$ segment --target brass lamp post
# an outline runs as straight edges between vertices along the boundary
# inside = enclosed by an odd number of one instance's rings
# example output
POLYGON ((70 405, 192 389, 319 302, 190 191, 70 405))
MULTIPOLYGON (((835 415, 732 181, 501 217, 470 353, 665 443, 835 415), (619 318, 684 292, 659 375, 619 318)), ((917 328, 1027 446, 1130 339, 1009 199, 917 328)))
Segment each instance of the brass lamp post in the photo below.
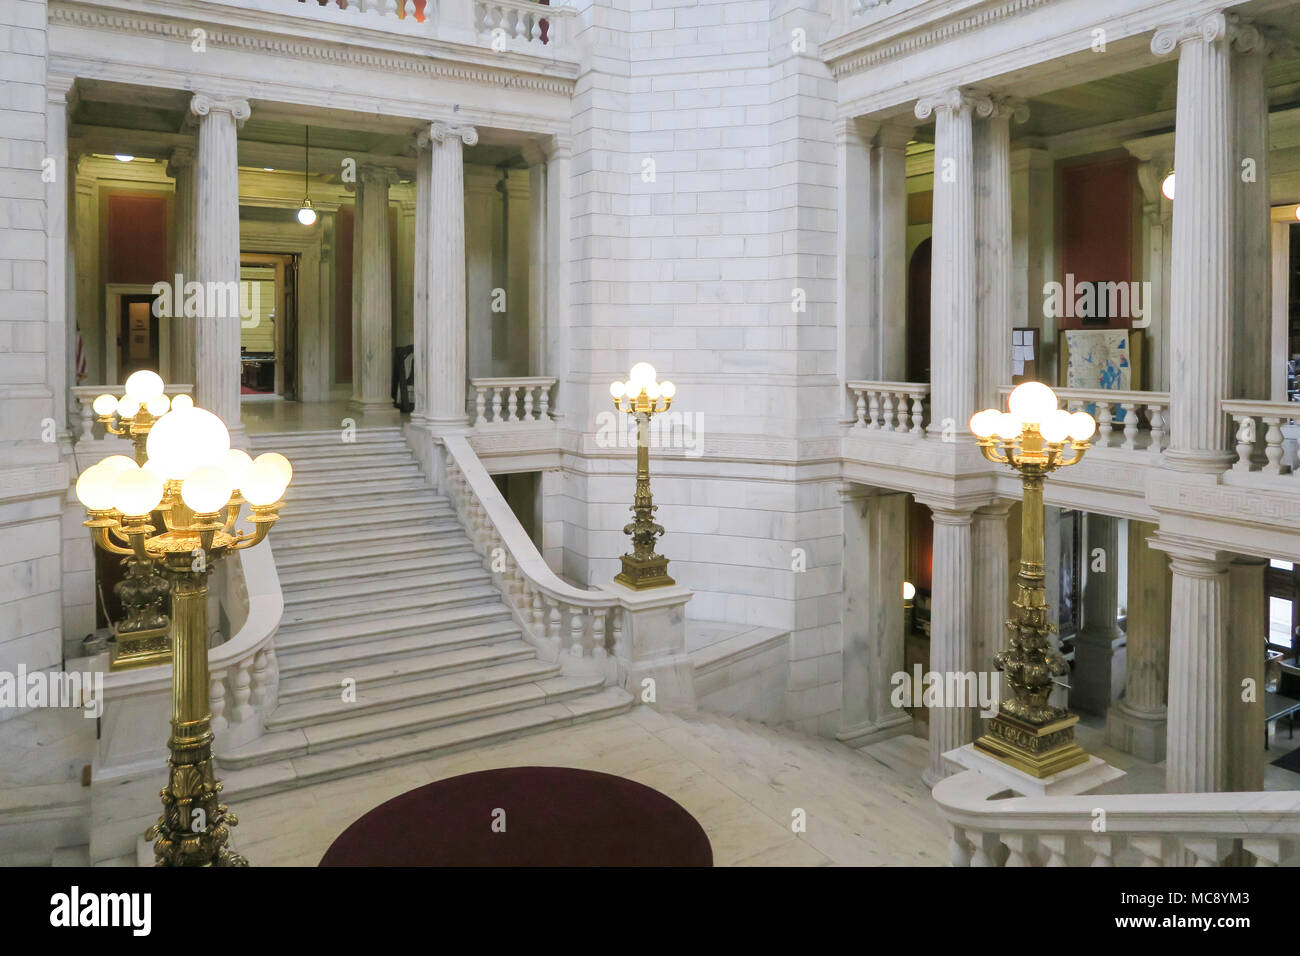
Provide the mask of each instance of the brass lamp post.
POLYGON ((977 748, 1037 778, 1046 777, 1087 761, 1087 754, 1073 740, 1078 716, 1048 704, 1054 677, 1068 673, 1068 663, 1052 646, 1049 635, 1057 629, 1050 619, 1044 584, 1044 521, 1043 484, 1045 476, 1056 469, 1077 463, 1089 447, 1096 423, 1087 413, 1059 410, 1055 393, 1043 383, 1026 382, 1014 389, 1009 398, 1009 414, 989 409, 974 414, 969 425, 985 457, 991 462, 1007 464, 1021 475, 1023 486, 1021 560, 1015 601, 1008 622, 1011 646, 995 655, 996 667, 1005 674, 1013 697, 1000 703, 998 714, 989 722, 988 732, 974 743, 977 748), (1072 449, 1066 458, 1065 445, 1072 449))
POLYGON ((212 770, 207 623, 208 576, 214 562, 234 551, 249 548, 263 540, 278 517, 280 500, 293 472, 285 457, 271 452, 252 460, 243 450, 229 448, 229 434, 218 416, 194 406, 174 408, 154 421, 146 443, 148 457, 143 465, 106 461, 87 469, 77 480, 76 494, 87 510, 95 543, 104 550, 156 567, 171 585, 173 602, 172 711, 168 784, 161 792, 163 814, 145 836, 153 840, 157 866, 248 865, 229 845, 229 829, 239 821, 218 799, 222 786, 212 770), (250 504, 253 533, 234 530, 243 503, 250 504), (155 512, 161 515, 163 531, 151 524, 155 512))
POLYGON ((617 381, 611 384, 610 391, 616 410, 625 412, 637 420, 637 470, 634 503, 630 508, 635 519, 624 527, 624 533, 632 536, 633 552, 622 556, 622 572, 615 577, 616 581, 638 590, 674 585, 675 581, 667 574, 668 559, 655 552, 656 539, 664 533, 664 528, 653 520, 657 506, 652 503, 649 470, 649 426, 652 415, 667 411, 677 390, 671 381, 657 382, 655 369, 649 363, 641 362, 631 368, 627 382, 617 381))
MULTIPOLYGON (((169 584, 152 563, 132 556, 124 557, 125 577, 113 587, 122 603, 123 617, 113 625, 115 643, 110 669, 116 671, 161 663, 170 658, 168 607, 169 584)), ((143 465, 147 459, 146 442, 153 424, 172 407, 183 408, 194 404, 188 395, 178 395, 170 401, 164 392, 164 382, 156 372, 140 370, 127 377, 122 398, 103 393, 94 400, 92 408, 108 433, 129 438, 133 444, 135 465, 143 465)), ((109 461, 114 462, 126 456, 112 456, 109 461)))

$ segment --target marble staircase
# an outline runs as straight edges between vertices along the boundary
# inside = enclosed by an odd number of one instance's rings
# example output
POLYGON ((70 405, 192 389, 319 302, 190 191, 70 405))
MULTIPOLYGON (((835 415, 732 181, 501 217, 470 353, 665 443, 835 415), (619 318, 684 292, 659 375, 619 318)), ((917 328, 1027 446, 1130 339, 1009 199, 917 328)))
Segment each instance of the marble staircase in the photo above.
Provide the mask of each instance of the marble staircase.
POLYGON ((280 675, 277 706, 266 718, 263 735, 245 745, 217 752, 227 796, 245 799, 622 712, 633 703, 626 691, 606 687, 602 677, 566 677, 557 665, 540 659, 522 632, 448 502, 427 484, 398 427, 361 429, 345 444, 337 431, 266 433, 252 435, 252 453, 277 449, 292 460, 296 472, 271 540, 284 595, 284 614, 275 643, 280 675))

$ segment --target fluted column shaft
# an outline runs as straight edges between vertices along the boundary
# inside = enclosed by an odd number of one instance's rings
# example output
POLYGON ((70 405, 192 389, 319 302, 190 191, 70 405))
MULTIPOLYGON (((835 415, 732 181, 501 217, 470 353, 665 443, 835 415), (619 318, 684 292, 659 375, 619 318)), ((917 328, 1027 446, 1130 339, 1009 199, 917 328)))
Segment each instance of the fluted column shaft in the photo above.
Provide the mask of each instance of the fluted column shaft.
POLYGON ((976 404, 977 335, 975 219, 972 113, 988 116, 993 109, 990 99, 952 89, 944 94, 917 102, 915 114, 920 120, 935 115, 935 132, 931 301, 931 420, 936 434, 965 433, 976 404))
POLYGON ((391 169, 364 165, 360 171, 360 186, 356 217, 361 243, 354 242, 353 267, 354 300, 359 303, 359 312, 353 318, 357 348, 353 355, 354 404, 363 410, 386 410, 392 407, 391 380, 393 355, 392 336, 392 262, 388 215, 389 187, 396 177, 391 169))
POLYGON ((1156 533, 1157 525, 1131 520, 1129 525, 1128 602, 1125 694, 1118 706, 1134 715, 1164 719, 1167 709, 1171 599, 1171 581, 1167 556, 1147 546, 1146 538, 1156 533))
POLYGON ((972 590, 973 637, 972 668, 979 672, 995 673, 994 654, 1006 647, 1009 610, 1007 599, 1010 588, 1010 548, 1008 521, 1011 502, 999 501, 975 511, 972 526, 972 543, 973 567, 972 590))
POLYGON ((196 94, 191 101, 191 112, 199 117, 195 230, 195 271, 198 279, 209 291, 205 302, 219 304, 215 310, 205 307, 205 314, 195 320, 195 402, 220 417, 234 437, 243 432, 240 416, 240 337, 241 319, 238 308, 229 309, 229 296, 211 289, 235 289, 235 302, 239 303, 239 223, 237 126, 251 115, 247 102, 196 94))
POLYGON ((68 99, 75 80, 66 76, 48 76, 46 88, 46 155, 54 161, 54 176, 47 181, 45 191, 47 283, 45 293, 47 335, 45 352, 46 376, 53 398, 53 416, 61 435, 67 427, 70 401, 70 387, 76 385, 75 306, 75 251, 69 244, 69 223, 74 174, 68 151, 68 99))
MULTIPOLYGON (((972 647, 971 638, 973 622, 972 583, 972 512, 945 508, 931 505, 933 524, 933 549, 930 669, 946 680, 948 674, 966 674, 972 670, 972 647)), ((972 742, 974 728, 973 711, 968 707, 950 706, 955 702, 944 700, 945 706, 928 708, 930 740, 930 763, 922 777, 929 787, 949 774, 943 760, 943 753, 972 742)))
POLYGON ((1218 556, 1162 543, 1158 535, 1155 542, 1169 551, 1172 576, 1166 772, 1166 790, 1170 792, 1222 792, 1226 783, 1224 699, 1228 602, 1228 576, 1225 562, 1218 556))
POLYGON ((1256 791, 1264 789, 1264 742, 1266 719, 1264 699, 1265 657, 1261 652, 1260 637, 1268 633, 1267 596, 1265 578, 1268 562, 1260 558, 1238 556, 1228 566, 1229 611, 1228 615, 1225 687, 1226 789, 1234 791, 1256 791))
POLYGON ((1225 419, 1219 402, 1230 394, 1233 347, 1230 315, 1234 300, 1232 206, 1237 167, 1232 154, 1231 103, 1228 26, 1224 15, 1218 13, 1156 32, 1151 49, 1158 55, 1179 50, 1175 149, 1176 186, 1173 215, 1171 274, 1171 362, 1170 375, 1171 431, 1165 462, 1176 469, 1218 473, 1230 465, 1234 456, 1228 449, 1225 419))
POLYGON ((547 231, 548 201, 546 153, 535 143, 528 143, 522 151, 529 166, 529 231, 528 235, 529 255, 528 290, 528 372, 534 376, 546 374, 545 338, 549 257, 547 231))
POLYGON ((466 348, 465 211, 463 146, 477 143, 477 132, 471 127, 453 127, 441 122, 432 123, 426 140, 428 147, 429 176, 427 213, 424 218, 427 260, 425 312, 414 319, 426 327, 425 349, 417 373, 417 389, 425 390, 424 413, 433 429, 461 428, 468 423, 466 408, 466 348))
MULTIPOLYGON (((552 137, 548 152, 546 180, 547 196, 547 217, 548 274, 546 286, 546 375, 557 378, 550 416, 558 421, 568 415, 585 416, 585 410, 577 406, 575 389, 568 384, 569 358, 569 328, 572 318, 569 306, 570 288, 569 263, 571 258, 570 241, 570 183, 572 160, 572 144, 566 137, 552 137)), ((603 394, 603 402, 609 397, 603 394)))
POLYGON ((1268 400, 1270 396, 1270 366, 1272 303, 1268 96, 1264 76, 1269 44, 1257 28, 1238 24, 1233 41, 1230 68, 1233 102, 1234 160, 1239 164, 1249 161, 1253 169, 1237 169, 1234 178, 1234 259, 1232 269, 1234 280, 1234 305, 1232 397, 1268 400))
POLYGON ((428 135, 421 134, 416 141, 417 155, 413 287, 413 353, 415 374, 412 422, 423 422, 427 417, 429 390, 427 383, 429 338, 430 226, 432 195, 431 191, 432 173, 429 154, 430 144, 428 135))
POLYGON ((1090 512, 1086 518, 1086 546, 1084 550, 1083 627, 1075 642, 1075 664, 1071 682, 1070 705, 1095 714, 1105 714, 1113 700, 1112 672, 1115 646, 1121 635, 1117 622, 1118 608, 1118 518, 1090 512))
MULTIPOLYGON (((197 248, 196 209, 197 190, 195 180, 195 149, 188 147, 180 147, 172 151, 167 171, 175 181, 173 204, 174 228, 174 269, 181 277, 181 288, 195 277, 197 248)), ((182 310, 176 309, 179 314, 170 319, 170 370, 167 376, 168 382, 193 384, 195 375, 195 323, 193 319, 185 317, 182 310)))

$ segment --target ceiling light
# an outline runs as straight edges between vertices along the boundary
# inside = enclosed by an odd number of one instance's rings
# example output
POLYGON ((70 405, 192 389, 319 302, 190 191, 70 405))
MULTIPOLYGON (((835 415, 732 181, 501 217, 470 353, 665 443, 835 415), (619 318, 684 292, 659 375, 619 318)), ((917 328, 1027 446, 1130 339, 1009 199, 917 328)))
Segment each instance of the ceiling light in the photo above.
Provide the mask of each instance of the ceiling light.
POLYGON ((128 163, 133 161, 135 157, 129 154, 115 154, 114 157, 118 162, 128 163))

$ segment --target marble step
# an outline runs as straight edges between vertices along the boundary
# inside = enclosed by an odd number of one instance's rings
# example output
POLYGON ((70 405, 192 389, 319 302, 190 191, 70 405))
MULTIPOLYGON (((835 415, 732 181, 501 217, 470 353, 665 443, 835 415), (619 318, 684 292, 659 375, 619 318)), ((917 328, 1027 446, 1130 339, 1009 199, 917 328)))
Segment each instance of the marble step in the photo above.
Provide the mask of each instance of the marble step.
POLYGON ((403 446, 389 451, 367 451, 356 453, 299 457, 294 464, 295 474, 312 475, 355 469, 371 469, 416 464, 413 454, 403 446))
POLYGON ((408 545, 423 543, 428 540, 449 536, 459 539, 468 548, 468 540, 459 522, 450 516, 427 521, 411 522, 395 521, 397 527, 389 527, 395 522, 384 522, 382 533, 372 532, 378 525, 355 526, 350 523, 328 530, 307 529, 295 532, 291 530, 284 538, 274 537, 277 565, 300 556, 304 551, 311 552, 324 548, 336 555, 340 552, 338 546, 354 541, 379 541, 389 545, 382 552, 392 555, 402 553, 408 545))
MULTIPOLYGON (((446 586, 436 588, 428 586, 405 593, 383 597, 382 607, 386 614, 426 613, 457 606, 501 602, 500 592, 490 584, 490 576, 485 572, 479 572, 480 577, 448 582, 446 586)), ((376 616, 376 602, 370 598, 349 593, 331 601, 296 607, 286 607, 279 631, 282 635, 295 636, 303 632, 345 623, 356 629, 376 616)))
MULTIPOLYGON (((402 554, 388 560, 376 559, 348 566, 346 581, 364 581, 374 578, 423 572, 427 573, 463 567, 483 567, 482 559, 471 551, 454 550, 444 554, 421 555, 413 558, 402 554)), ((294 595, 337 585, 340 580, 339 566, 332 561, 315 566, 307 566, 301 569, 282 569, 278 575, 285 595, 294 595)))
POLYGON ((275 526, 275 531, 281 535, 306 531, 337 530, 342 525, 364 525, 368 527, 370 522, 400 521, 410 523, 452 518, 454 514, 447 503, 413 503, 408 502, 400 504, 368 505, 349 511, 343 509, 333 510, 327 513, 315 508, 296 512, 286 508, 290 513, 279 520, 275 526))
MULTIPOLYGON (((338 666, 282 678, 279 683, 278 706, 282 708, 291 703, 339 695, 343 680, 349 678, 355 681, 358 693, 375 686, 444 675, 470 669, 536 658, 536 649, 516 636, 508 640, 420 652, 403 657, 376 661, 367 654, 339 660, 338 666)), ((339 648, 340 654, 349 649, 339 648)))
POLYGON ((360 478, 300 486, 295 480, 289 487, 285 503, 314 506, 327 503, 347 504, 369 503, 373 492, 419 492, 427 490, 431 487, 416 468, 414 477, 392 478, 379 481, 369 478, 360 478))
POLYGON ((278 571, 299 570, 327 565, 333 567, 336 575, 342 575, 346 566, 380 559, 417 558, 458 552, 473 553, 468 541, 463 533, 443 532, 432 534, 416 529, 393 545, 396 536, 372 540, 364 539, 356 543, 345 542, 334 545, 314 545, 307 547, 280 546, 272 531, 272 544, 278 571))
POLYGON ((295 470, 291 487, 300 492, 306 491, 314 494, 317 489, 344 485, 371 486, 372 490, 382 489, 387 482, 421 476, 418 466, 414 459, 402 464, 371 468, 365 467, 364 462, 358 461, 354 466, 334 468, 317 472, 300 472, 295 470))
POLYGON ((491 576, 480 564, 440 569, 436 571, 416 571, 404 574, 363 579, 349 574, 340 577, 333 587, 324 586, 285 593, 283 623, 297 622, 303 613, 313 614, 322 613, 339 605, 354 605, 373 610, 379 608, 389 609, 423 605, 426 601, 414 600, 424 596, 434 599, 438 592, 453 590, 485 584, 491 580, 491 576))
POLYGON ((310 732, 311 727, 330 722, 348 720, 379 712, 395 714, 398 718, 402 709, 445 701, 480 693, 545 681, 559 676, 559 666, 533 658, 488 665, 394 683, 373 684, 364 688, 358 683, 354 702, 343 701, 341 682, 335 685, 326 696, 286 703, 282 700, 265 722, 266 732, 300 729, 310 732))
POLYGON ((250 447, 258 452, 273 451, 290 448, 308 455, 321 453, 325 451, 335 452, 339 449, 350 450, 388 444, 405 446, 405 441, 400 428, 394 427, 378 428, 361 428, 352 432, 350 441, 343 441, 343 429, 337 428, 305 431, 258 433, 249 435, 250 447))
MULTIPOLYGON (((280 520, 310 520, 317 516, 328 517, 336 524, 339 517, 364 512, 395 510, 404 508, 441 507, 451 510, 451 503, 446 497, 436 493, 432 487, 427 486, 422 490, 411 492, 387 492, 376 490, 366 496, 365 500, 361 502, 354 500, 327 502, 313 500, 310 511, 292 511, 280 520)), ((291 484, 284 499, 291 504, 293 500, 293 489, 291 484)))
POLYGON ((245 799, 326 780, 366 772, 384 766, 502 740, 528 732, 574 724, 626 712, 632 705, 632 696, 619 688, 604 688, 598 679, 561 678, 518 687, 506 688, 394 712, 374 714, 300 730, 266 734, 248 744, 219 755, 225 795, 245 799))
MULTIPOLYGON (((399 651, 501 640, 494 633, 478 634, 472 628, 477 625, 494 625, 508 629, 517 637, 519 629, 506 606, 500 600, 401 613, 373 613, 360 620, 303 628, 296 632, 281 628, 276 637, 276 648, 282 677, 308 666, 306 652, 319 652, 344 646, 366 654, 374 661, 386 656, 399 656, 399 651)), ((339 658, 336 651, 331 663, 339 658)))

